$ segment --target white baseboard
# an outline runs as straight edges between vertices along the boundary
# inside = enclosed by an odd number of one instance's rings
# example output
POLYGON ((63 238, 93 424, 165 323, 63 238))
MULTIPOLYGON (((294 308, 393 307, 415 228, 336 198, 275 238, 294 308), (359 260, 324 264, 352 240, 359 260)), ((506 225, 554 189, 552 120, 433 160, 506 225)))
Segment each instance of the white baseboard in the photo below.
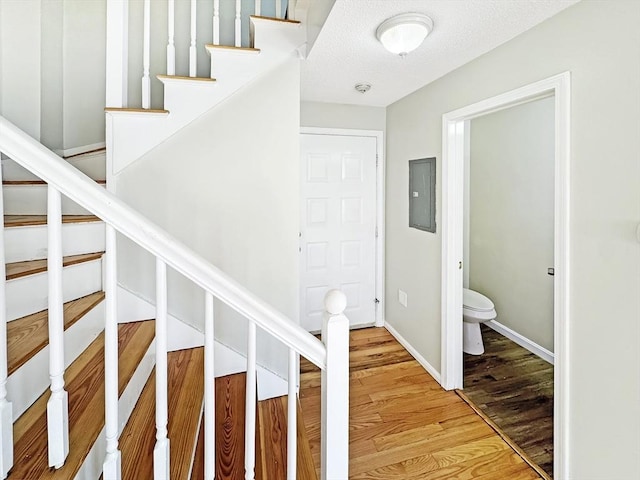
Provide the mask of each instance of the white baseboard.
MULTIPOLYGON (((153 319, 155 315, 155 305, 119 284, 118 289, 118 316, 120 323, 125 323, 147 319, 153 319)), ((204 346, 204 336, 202 332, 169 314, 168 335, 168 350, 171 351, 204 346)), ((246 356, 221 343, 216 340, 214 348, 214 376, 217 377, 246 372, 246 356)), ((288 391, 287 381, 264 367, 257 366, 257 382, 258 400, 261 400, 286 395, 288 391)))
POLYGON ((511 329, 494 320, 484 323, 490 328, 508 338, 527 350, 553 365, 554 363, 554 353, 537 344, 511 329))
POLYGON ((106 146, 106 142, 100 142, 98 143, 90 144, 72 148, 60 150, 55 150, 55 153, 63 158, 86 153, 92 152, 96 150, 104 149, 106 146))
POLYGON ((389 323, 385 321, 384 327, 394 336, 397 341, 401 344, 428 373, 441 385, 441 377, 439 372, 421 355, 417 352, 413 346, 392 327, 389 323))

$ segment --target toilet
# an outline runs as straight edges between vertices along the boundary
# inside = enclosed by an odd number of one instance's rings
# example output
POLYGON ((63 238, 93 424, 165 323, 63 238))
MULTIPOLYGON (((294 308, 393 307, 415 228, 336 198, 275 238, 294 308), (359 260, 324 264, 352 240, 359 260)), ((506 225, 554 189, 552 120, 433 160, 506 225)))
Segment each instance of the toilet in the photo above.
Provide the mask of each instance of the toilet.
POLYGON ((475 291, 464 288, 463 291, 463 351, 468 354, 479 355, 484 353, 484 347, 481 333, 480 324, 496 318, 497 316, 493 302, 485 296, 475 291))

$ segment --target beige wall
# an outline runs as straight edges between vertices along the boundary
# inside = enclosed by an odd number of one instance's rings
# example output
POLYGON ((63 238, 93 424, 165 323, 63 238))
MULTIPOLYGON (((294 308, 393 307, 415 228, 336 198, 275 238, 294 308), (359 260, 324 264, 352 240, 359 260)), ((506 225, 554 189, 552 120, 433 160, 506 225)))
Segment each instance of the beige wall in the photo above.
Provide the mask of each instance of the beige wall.
MULTIPOLYGON (((118 195, 124 200, 256 294, 294 320, 298 318, 299 146, 299 59, 293 59, 251 84, 168 139, 122 172, 116 179, 118 195)), ((154 301, 154 260, 129 243, 122 241, 119 245, 119 280, 128 290, 154 301)), ((204 296, 201 290, 177 275, 169 275, 169 307, 172 314, 202 331, 204 327, 204 296)), ((240 352, 246 352, 246 319, 216 305, 216 339, 240 352)), ((259 335, 259 360, 280 374, 285 374, 287 358, 285 346, 268 337, 259 335)))
POLYGON ((601 480, 635 478, 640 470, 640 322, 640 249, 635 232, 640 219, 640 54, 640 3, 633 1, 589 1, 585 0, 387 108, 386 319, 439 371, 440 365, 441 164, 438 164, 437 234, 431 234, 407 228, 408 159, 434 156, 442 160, 441 127, 443 114, 480 100, 565 71, 571 71, 571 185, 570 226, 571 270, 569 342, 568 429, 570 478, 576 480, 601 480), (408 292, 408 309, 397 302, 398 287, 408 292))
POLYGON ((340 128, 345 129, 375 130, 384 131, 386 127, 386 109, 381 107, 372 107, 331 103, 313 102, 301 102, 300 107, 301 126, 308 127, 340 128))
POLYGON ((554 265, 554 114, 555 99, 551 97, 511 108, 475 119, 470 122, 470 169, 466 174, 470 176, 470 219, 469 240, 469 257, 463 260, 469 270, 470 288, 486 295, 495 303, 498 322, 553 353, 553 278, 547 274, 547 268, 554 265))

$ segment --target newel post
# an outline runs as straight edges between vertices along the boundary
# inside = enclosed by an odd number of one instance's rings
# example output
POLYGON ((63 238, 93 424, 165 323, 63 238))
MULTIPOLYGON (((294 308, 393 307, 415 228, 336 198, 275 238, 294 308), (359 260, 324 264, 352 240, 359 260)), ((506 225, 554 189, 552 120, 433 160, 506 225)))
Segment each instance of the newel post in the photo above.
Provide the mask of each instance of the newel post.
POLYGON ((349 451, 349 321, 343 313, 347 303, 346 296, 338 290, 330 290, 325 297, 325 310, 322 327, 322 340, 327 350, 326 368, 322 372, 321 383, 322 387, 321 434, 321 480, 338 479, 348 479, 349 451))

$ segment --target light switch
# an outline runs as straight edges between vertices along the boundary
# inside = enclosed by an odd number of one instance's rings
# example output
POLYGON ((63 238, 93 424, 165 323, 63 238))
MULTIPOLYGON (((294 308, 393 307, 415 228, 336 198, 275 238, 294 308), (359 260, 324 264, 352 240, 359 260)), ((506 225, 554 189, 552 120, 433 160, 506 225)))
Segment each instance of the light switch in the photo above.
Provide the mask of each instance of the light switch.
POLYGON ((407 298, 407 293, 401 290, 398 290, 398 299, 399 303, 405 307, 407 307, 408 297, 407 298))
POLYGON ((419 196, 419 192, 415 191, 413 193, 413 198, 418 198, 419 196))

